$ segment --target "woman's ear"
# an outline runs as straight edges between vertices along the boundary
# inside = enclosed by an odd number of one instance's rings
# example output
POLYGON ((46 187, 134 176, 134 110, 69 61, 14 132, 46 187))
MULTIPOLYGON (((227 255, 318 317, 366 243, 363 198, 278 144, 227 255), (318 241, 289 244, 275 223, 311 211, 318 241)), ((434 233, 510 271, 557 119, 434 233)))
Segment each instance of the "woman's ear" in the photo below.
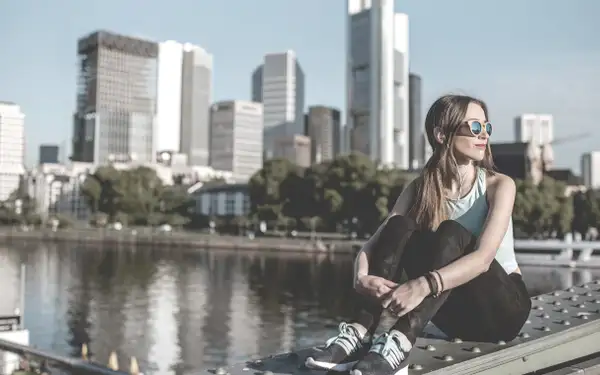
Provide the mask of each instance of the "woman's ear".
POLYGON ((445 143, 446 139, 445 135, 443 133, 439 127, 435 127, 434 130, 434 137, 438 144, 442 145, 445 143))

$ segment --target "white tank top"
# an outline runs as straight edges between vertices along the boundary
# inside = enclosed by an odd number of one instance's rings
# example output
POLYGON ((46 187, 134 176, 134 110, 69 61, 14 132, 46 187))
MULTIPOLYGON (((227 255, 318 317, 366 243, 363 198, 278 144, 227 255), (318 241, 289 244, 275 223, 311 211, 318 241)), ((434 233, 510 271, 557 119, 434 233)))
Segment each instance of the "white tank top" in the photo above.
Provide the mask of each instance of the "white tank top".
MULTIPOLYGON (((481 168, 477 168, 477 175, 475 183, 469 193, 464 197, 459 199, 447 201, 448 206, 449 218, 458 222, 476 236, 480 235, 487 217, 489 207, 486 195, 486 171, 481 168)), ((511 217, 507 230, 497 251, 495 258, 508 274, 512 273, 518 268, 514 248, 513 223, 511 217)))

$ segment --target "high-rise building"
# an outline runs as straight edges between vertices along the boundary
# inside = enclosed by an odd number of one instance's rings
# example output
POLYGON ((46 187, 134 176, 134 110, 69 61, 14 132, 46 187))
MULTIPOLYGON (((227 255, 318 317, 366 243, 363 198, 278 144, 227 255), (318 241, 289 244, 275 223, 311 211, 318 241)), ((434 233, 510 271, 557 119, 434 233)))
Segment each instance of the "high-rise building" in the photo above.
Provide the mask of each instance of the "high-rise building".
POLYGON ((262 103, 263 97, 263 72, 264 64, 259 65, 254 71, 252 75, 251 90, 251 101, 262 103))
POLYGON ((180 148, 181 135, 182 87, 183 44, 173 41, 167 41, 159 44, 158 61, 158 78, 157 113, 156 148, 158 152, 178 152, 180 148))
POLYGON ((318 163, 333 159, 340 154, 341 131, 340 116, 340 111, 334 108, 323 106, 310 106, 308 112, 306 121, 307 127, 307 134, 311 141, 311 163, 318 163))
POLYGON ((253 102, 237 100, 233 101, 225 101, 216 103, 212 106, 210 120, 210 166, 215 169, 232 172, 235 178, 248 179, 257 171, 261 169, 263 164, 263 111, 262 104, 253 102))
POLYGON ((180 152, 188 155, 188 164, 195 166, 208 166, 209 160, 209 127, 210 107, 212 100, 212 82, 213 56, 198 46, 184 45, 182 73, 181 118, 180 152))
POLYGON ((54 164, 59 164, 59 150, 60 150, 58 145, 45 145, 43 144, 39 146, 39 164, 43 164, 47 163, 54 164))
POLYGON ((284 158, 301 167, 309 167, 311 163, 311 139, 306 136, 298 134, 293 135, 284 135, 275 139, 274 154, 274 158, 284 158))
POLYGON ((254 71, 252 77, 252 101, 263 103, 264 125, 264 146, 266 159, 273 157, 275 138, 284 135, 290 136, 295 134, 304 135, 305 76, 294 51, 287 51, 282 53, 275 53, 265 55, 263 64, 254 71))
POLYGON ((350 146, 352 151, 358 151, 369 155, 371 159, 385 165, 407 169, 410 163, 409 156, 409 112, 408 108, 409 92, 409 51, 408 18, 406 14, 394 13, 394 0, 347 0, 347 98, 346 125, 351 128, 350 146))
POLYGON ((600 188, 600 151, 594 151, 583 154, 581 158, 581 171, 584 185, 590 189, 596 189, 600 188))
POLYGON ((552 115, 540 114, 523 114, 516 117, 514 121, 515 129, 515 138, 516 142, 532 142, 538 145, 542 145, 550 143, 553 141, 553 119, 552 115))
POLYGON ((425 157, 426 153, 425 147, 427 142, 425 132, 424 124, 422 120, 422 92, 421 77, 411 73, 409 76, 409 137, 410 135, 409 150, 410 168, 414 170, 422 168, 426 161, 425 157))
POLYGON ((71 160, 76 161, 102 163, 110 160, 119 161, 153 161, 155 157, 155 123, 157 102, 158 44, 154 42, 103 31, 97 31, 79 40, 78 47, 79 68, 76 112, 74 116, 74 125, 72 155, 71 160))
POLYGON ((0 101, 0 201, 6 200, 19 186, 21 177, 24 173, 24 159, 25 151, 24 120, 25 116, 19 105, 11 102, 0 101))

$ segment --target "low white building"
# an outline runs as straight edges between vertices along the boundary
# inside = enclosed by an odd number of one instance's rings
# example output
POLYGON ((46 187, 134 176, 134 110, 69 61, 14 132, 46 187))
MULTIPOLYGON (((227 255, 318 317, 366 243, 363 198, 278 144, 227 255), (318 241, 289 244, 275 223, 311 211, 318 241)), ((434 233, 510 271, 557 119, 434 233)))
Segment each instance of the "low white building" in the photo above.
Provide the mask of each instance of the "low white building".
POLYGON ((36 167, 27 173, 25 178, 28 189, 28 194, 35 200, 37 212, 44 219, 55 214, 65 214, 73 217, 79 220, 87 220, 90 213, 86 202, 80 192, 81 186, 89 173, 93 172, 94 168, 93 164, 76 162, 68 165, 54 164, 42 164, 36 167))

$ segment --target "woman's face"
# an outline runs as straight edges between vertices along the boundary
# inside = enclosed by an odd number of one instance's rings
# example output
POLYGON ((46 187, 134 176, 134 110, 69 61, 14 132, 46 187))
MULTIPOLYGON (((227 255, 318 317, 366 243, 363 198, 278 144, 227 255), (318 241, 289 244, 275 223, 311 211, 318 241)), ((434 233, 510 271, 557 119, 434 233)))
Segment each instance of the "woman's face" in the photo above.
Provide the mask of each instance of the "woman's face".
POLYGON ((467 110, 464 120, 458 127, 454 136, 453 149, 455 157, 460 161, 479 161, 483 160, 491 131, 491 124, 489 124, 483 109, 479 104, 474 103, 470 103, 467 110))

